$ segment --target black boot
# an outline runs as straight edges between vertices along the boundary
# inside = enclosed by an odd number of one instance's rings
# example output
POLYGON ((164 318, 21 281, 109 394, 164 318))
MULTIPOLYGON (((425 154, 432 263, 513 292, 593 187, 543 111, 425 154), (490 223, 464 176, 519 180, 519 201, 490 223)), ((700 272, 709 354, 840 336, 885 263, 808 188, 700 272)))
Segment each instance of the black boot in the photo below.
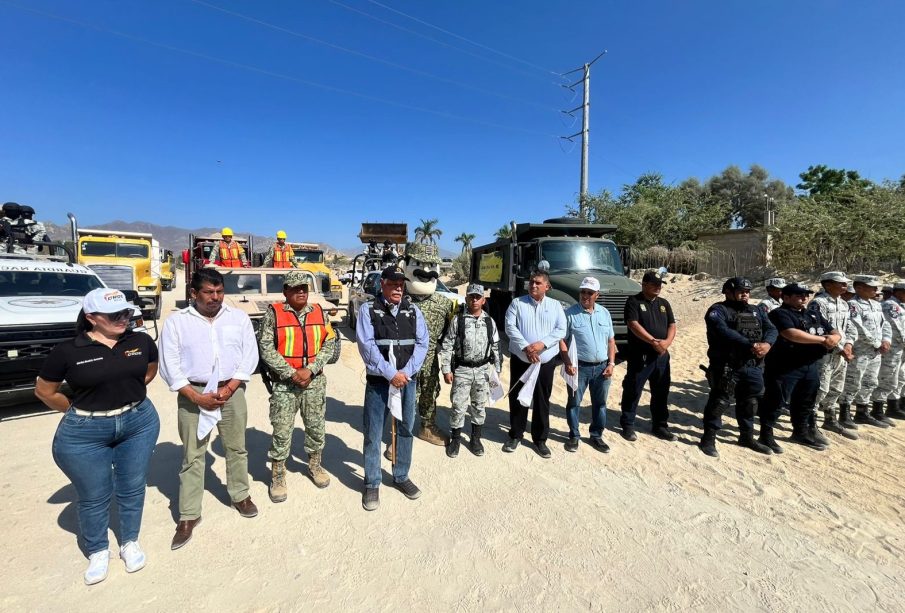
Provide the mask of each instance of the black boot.
POLYGON ((446 445, 446 455, 450 458, 454 458, 458 455, 460 444, 460 436, 461 428, 452 428, 451 431, 450 438, 446 445))
POLYGON ((764 443, 754 439, 753 432, 747 431, 749 432, 740 432, 738 443, 741 446, 752 450, 756 452, 768 455, 772 454, 772 448, 764 443))
POLYGON ((704 432, 698 446, 705 455, 716 458, 720 456, 716 448, 716 443, 715 439, 716 435, 716 430, 709 428, 705 428, 704 432))
POLYGON ((857 430, 858 428, 852 419, 849 403, 840 403, 839 408, 839 425, 846 430, 857 430))
POLYGON ((858 440, 858 434, 846 429, 840 422, 836 420, 835 410, 831 408, 824 409, 825 418, 821 428, 833 432, 851 440, 858 440))
POLYGON ((856 412, 854 417, 854 421, 861 424, 864 424, 887 429, 888 425, 868 414, 868 409, 867 405, 856 405, 856 412))
POLYGON ((829 440, 821 433, 817 427, 816 411, 812 410, 808 418, 808 426, 807 431, 810 438, 814 439, 817 443, 827 447, 830 445, 829 440))
POLYGON ((887 408, 884 414, 889 418, 898 420, 901 419, 905 419, 905 399, 899 398, 901 399, 887 399, 887 408))
POLYGON ((872 404, 872 409, 870 416, 885 425, 882 427, 894 427, 893 421, 884 415, 884 401, 874 401, 872 404))
POLYGON ((484 456, 484 448, 481 442, 481 435, 482 425, 472 424, 472 430, 469 448, 475 456, 484 456))
POLYGON ((818 442, 812 437, 810 435, 808 425, 805 424, 801 425, 793 425, 793 432, 789 440, 818 451, 822 451, 826 449, 826 446, 818 442))
POLYGON ((769 448, 774 454, 782 454, 783 450, 774 439, 773 432, 773 427, 761 424, 759 438, 758 436, 758 441, 769 448))

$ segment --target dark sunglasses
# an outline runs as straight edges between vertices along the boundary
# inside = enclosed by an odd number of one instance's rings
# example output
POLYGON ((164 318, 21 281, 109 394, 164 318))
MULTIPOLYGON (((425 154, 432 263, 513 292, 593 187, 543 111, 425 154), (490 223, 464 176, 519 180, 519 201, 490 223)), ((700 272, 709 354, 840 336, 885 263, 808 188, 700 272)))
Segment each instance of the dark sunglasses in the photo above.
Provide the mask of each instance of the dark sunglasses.
POLYGON ((128 321, 131 317, 134 311, 130 310, 123 310, 118 312, 112 313, 95 313, 95 315, 101 315, 110 321, 114 322, 123 321, 123 320, 128 321))

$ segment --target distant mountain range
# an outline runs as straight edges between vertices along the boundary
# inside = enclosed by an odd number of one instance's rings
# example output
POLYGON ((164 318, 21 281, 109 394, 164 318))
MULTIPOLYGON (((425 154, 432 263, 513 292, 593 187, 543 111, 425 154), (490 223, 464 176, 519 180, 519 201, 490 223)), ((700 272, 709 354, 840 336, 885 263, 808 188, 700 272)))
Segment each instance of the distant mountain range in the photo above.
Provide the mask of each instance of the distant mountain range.
MULTIPOLYGON (((206 235, 220 232, 220 228, 203 228, 189 229, 172 226, 163 226, 143 221, 128 222, 119 220, 115 220, 104 224, 94 224, 89 226, 96 229, 128 231, 150 233, 158 240, 163 248, 172 250, 179 257, 183 249, 188 248, 189 234, 206 235)), ((336 248, 329 244, 307 240, 303 237, 298 238, 290 236, 290 240, 315 243, 324 251, 327 258, 336 253, 352 257, 363 251, 363 247, 336 248)), ((45 225, 49 234, 56 240, 68 240, 72 234, 68 223, 58 224, 44 221, 45 225)), ((254 252, 266 252, 271 242, 275 240, 273 237, 252 235, 254 252)), ((440 248, 440 256, 444 258, 455 258, 459 253, 440 248)), ((234 230, 237 236, 249 236, 237 226, 234 230)))

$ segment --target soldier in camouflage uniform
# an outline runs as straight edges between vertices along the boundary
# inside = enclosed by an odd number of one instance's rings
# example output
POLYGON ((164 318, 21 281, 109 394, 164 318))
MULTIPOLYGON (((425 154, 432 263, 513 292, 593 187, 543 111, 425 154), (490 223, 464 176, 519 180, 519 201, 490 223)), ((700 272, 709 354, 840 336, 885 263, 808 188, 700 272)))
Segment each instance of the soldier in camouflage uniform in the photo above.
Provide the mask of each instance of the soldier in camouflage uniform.
POLYGON ((766 281, 765 288, 768 296, 758 303, 758 308, 760 308, 764 315, 768 315, 770 311, 779 307, 784 303, 782 303, 781 292, 782 288, 786 286, 786 281, 782 278, 771 278, 766 281))
POLYGON ((285 303, 271 305, 266 311, 259 329, 259 345, 261 358, 269 370, 274 381, 270 404, 270 420, 273 427, 272 444, 268 454, 272 462, 272 481, 269 491, 272 502, 284 502, 288 495, 285 477, 285 462, 289 455, 296 411, 301 414, 305 430, 305 449, 309 456, 309 473, 314 483, 321 488, 328 486, 331 478, 321 466, 325 437, 326 379, 323 369, 335 350, 335 333, 320 305, 308 304, 308 273, 291 269, 284 278, 285 303))
POLYGON ((38 243, 48 240, 47 235, 46 228, 42 222, 33 219, 35 211, 31 206, 22 205, 20 208, 20 216, 21 224, 24 228, 32 243, 38 243))
POLYGON ((881 304, 874 299, 880 285, 876 277, 868 275, 855 275, 853 285, 857 295, 849 303, 851 322, 857 330, 858 337, 853 344, 854 360, 848 365, 842 399, 842 404, 849 404, 854 401, 856 405, 855 422, 885 428, 892 422, 884 416, 883 403, 874 403, 872 412, 868 413, 868 404, 876 387, 881 357, 890 350, 891 329, 883 314, 881 304))
POLYGON ((423 365, 417 375, 417 403, 421 427, 417 437, 429 443, 442 446, 446 444, 446 438, 436 425, 436 403, 440 390, 440 369, 438 355, 440 341, 447 329, 456 306, 450 299, 436 293, 436 281, 439 275, 437 269, 441 261, 432 246, 410 243, 406 250, 406 294, 414 305, 422 311, 428 331, 429 341, 428 352, 423 365))
POLYGON ((25 230, 21 213, 22 208, 18 203, 12 202, 7 202, 2 206, 3 215, 0 219, 0 249, 4 253, 8 252, 16 254, 23 254, 27 252, 24 246, 28 241, 29 236, 25 230), (10 236, 13 240, 9 242, 10 236))
POLYGON ((472 431, 469 448, 474 455, 481 456, 485 453, 481 441, 481 430, 486 418, 485 407, 489 398, 489 368, 494 368, 499 374, 502 362, 498 332, 494 321, 482 309, 485 301, 483 285, 470 284, 466 293, 466 307, 453 318, 441 344, 439 359, 445 382, 452 384, 451 395, 452 415, 450 420, 451 434, 446 447, 447 456, 453 458, 458 455, 461 429, 464 425, 466 409, 470 415, 472 422, 472 431))
POLYGON ((905 282, 899 282, 892 285, 890 297, 882 303, 883 314, 891 329, 891 350, 882 356, 877 388, 873 396, 874 405, 885 402, 887 406, 885 413, 886 418, 905 419, 905 403, 902 399, 902 391, 905 386, 905 331, 905 282))
POLYGON ((836 418, 836 406, 844 388, 848 363, 854 358, 853 345, 857 337, 857 330, 850 320, 850 309, 848 304, 841 296, 851 281, 841 271, 829 271, 820 276, 820 281, 823 288, 808 305, 808 311, 822 315, 842 336, 838 345, 823 357, 819 365, 820 373, 820 384, 816 398, 817 406, 823 410, 824 418, 822 428, 855 441, 859 437, 854 431, 857 427, 851 418, 850 405, 846 403, 839 404, 839 419, 836 418))

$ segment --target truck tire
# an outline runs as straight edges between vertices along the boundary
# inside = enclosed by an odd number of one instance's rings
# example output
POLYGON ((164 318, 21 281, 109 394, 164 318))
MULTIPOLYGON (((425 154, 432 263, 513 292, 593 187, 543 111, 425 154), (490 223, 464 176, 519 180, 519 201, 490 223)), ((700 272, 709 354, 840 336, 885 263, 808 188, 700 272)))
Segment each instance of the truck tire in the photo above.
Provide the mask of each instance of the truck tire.
POLYGON ((336 339, 335 346, 333 354, 330 358, 327 363, 332 364, 336 363, 339 359, 341 355, 341 336, 336 332, 336 339))

